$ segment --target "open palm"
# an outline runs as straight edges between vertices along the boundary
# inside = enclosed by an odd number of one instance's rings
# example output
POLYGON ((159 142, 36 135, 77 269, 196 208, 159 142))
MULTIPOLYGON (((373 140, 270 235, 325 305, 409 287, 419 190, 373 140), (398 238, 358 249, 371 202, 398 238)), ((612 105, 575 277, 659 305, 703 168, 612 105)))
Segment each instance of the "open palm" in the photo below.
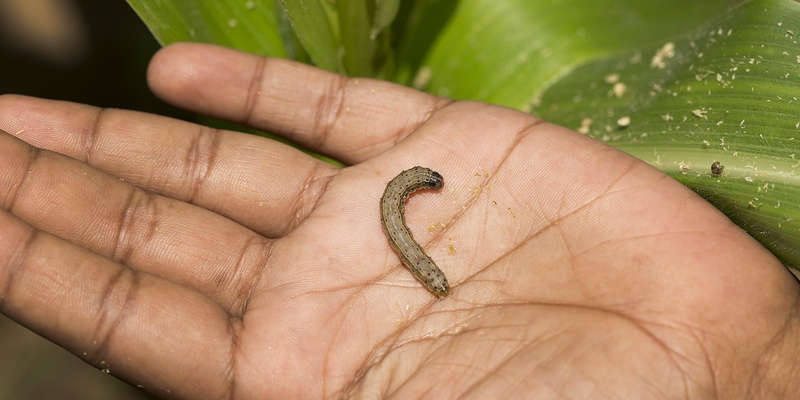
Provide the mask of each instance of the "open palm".
POLYGON ((556 397, 579 398, 741 398, 796 393, 791 378, 798 347, 797 284, 788 271, 767 251, 698 196, 649 165, 584 136, 516 111, 481 103, 453 102, 380 81, 348 79, 286 61, 261 58, 211 46, 182 44, 166 48, 152 61, 149 79, 156 94, 178 105, 280 134, 311 149, 349 163, 340 169, 278 142, 249 135, 214 130, 158 116, 15 96, 0 97, 0 140, 0 311, 92 363, 159 396, 180 398, 445 398, 556 397), (431 168, 444 175, 445 189, 411 196, 405 217, 414 235, 448 277, 453 293, 441 302, 416 281, 389 246, 381 229, 378 202, 388 180, 415 164, 431 168))

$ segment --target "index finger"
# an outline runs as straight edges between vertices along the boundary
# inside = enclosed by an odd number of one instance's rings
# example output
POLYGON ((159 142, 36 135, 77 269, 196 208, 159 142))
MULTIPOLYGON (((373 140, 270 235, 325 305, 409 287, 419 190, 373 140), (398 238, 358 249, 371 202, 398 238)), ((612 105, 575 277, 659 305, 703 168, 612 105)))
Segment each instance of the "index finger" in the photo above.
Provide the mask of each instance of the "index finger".
POLYGON ((349 163, 361 162, 388 149, 412 132, 432 114, 451 101, 396 84, 364 78, 349 78, 291 61, 261 57, 229 49, 209 45, 182 43, 163 48, 152 60, 148 73, 150 88, 164 100, 193 111, 240 123, 281 135, 310 149, 349 163))

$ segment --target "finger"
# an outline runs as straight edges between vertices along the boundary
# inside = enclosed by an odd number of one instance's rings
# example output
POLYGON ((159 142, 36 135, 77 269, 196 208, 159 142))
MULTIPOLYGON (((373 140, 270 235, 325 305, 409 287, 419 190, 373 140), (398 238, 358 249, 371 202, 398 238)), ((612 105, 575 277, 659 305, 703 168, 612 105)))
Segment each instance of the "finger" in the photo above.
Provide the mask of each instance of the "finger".
MULTIPOLYGON (((75 158, 150 191, 198 205, 228 217, 268 237, 278 237, 289 231, 304 219, 326 182, 325 178, 338 170, 287 145, 255 136, 233 132, 217 131, 186 122, 148 114, 118 110, 107 110, 71 103, 16 96, 1 96, 0 104, 0 129, 5 129, 37 147, 45 148, 75 158)), ((8 147, 3 152, 10 157, 16 157, 8 147)), ((23 157, 31 150, 18 149, 23 157)))
POLYGON ((270 243, 251 231, 217 214, 186 203, 151 194, 70 158, 44 150, 38 150, 8 135, 0 135, 0 188, 0 207, 38 229, 49 232, 122 264, 181 284, 209 296, 235 315, 241 313, 245 299, 266 261, 270 243))
POLYGON ((36 332, 62 346, 94 366, 157 394, 191 398, 222 397, 229 382, 225 382, 233 348, 231 317, 211 300, 189 289, 150 275, 129 269, 50 234, 37 231, 6 212, 0 211, 0 254, 4 254, 0 269, 0 311, 36 332))
POLYGON ((450 101, 405 87, 381 81, 361 78, 347 78, 301 64, 284 60, 261 57, 215 46, 185 43, 169 46, 157 53, 150 65, 148 81, 153 91, 163 99, 184 108, 245 124, 282 135, 308 148, 331 156, 348 163, 361 162, 388 149, 415 129, 438 109, 450 101))

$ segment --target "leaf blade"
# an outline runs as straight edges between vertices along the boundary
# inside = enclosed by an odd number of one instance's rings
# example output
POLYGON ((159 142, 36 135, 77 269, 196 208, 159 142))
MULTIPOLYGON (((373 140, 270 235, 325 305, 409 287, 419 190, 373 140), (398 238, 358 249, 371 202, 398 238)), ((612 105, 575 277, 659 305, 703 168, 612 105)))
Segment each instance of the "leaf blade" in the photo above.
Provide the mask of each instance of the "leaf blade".
POLYGON ((800 71, 797 40, 793 34, 800 26, 800 4, 785 1, 765 0, 744 3, 727 15, 703 25, 683 37, 643 51, 637 62, 634 52, 586 64, 549 88, 536 112, 544 118, 593 136, 652 164, 705 197, 766 246, 786 264, 796 268, 800 265, 800 145, 800 71), (712 173, 711 166, 716 160, 726 167, 720 177, 712 173), (618 123, 623 116, 631 122, 618 123), (621 84, 626 88, 621 91, 614 88, 621 84))
MULTIPOLYGON (((209 43, 231 47, 265 56, 282 57, 288 56, 287 47, 294 45, 291 35, 281 28, 283 16, 276 2, 234 1, 227 0, 223 1, 153 0, 127 0, 129 4, 146 24, 159 42, 163 45, 185 41, 209 43)), ((302 60, 302 52, 298 53, 296 44, 291 53, 302 60)))

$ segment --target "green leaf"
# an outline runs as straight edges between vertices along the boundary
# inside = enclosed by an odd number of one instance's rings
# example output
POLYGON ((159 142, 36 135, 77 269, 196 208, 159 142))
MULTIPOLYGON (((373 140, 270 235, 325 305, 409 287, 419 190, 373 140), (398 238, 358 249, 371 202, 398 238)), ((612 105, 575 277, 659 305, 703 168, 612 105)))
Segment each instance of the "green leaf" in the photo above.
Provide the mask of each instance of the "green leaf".
POLYGON ((375 0, 375 7, 374 18, 370 32, 370 38, 374 40, 382 32, 393 22, 398 12, 400 5, 400 0, 375 0))
POLYGON ((372 16, 375 10, 370 10, 370 1, 365 0, 336 1, 336 8, 338 15, 342 38, 344 63, 347 74, 351 76, 372 76, 374 72, 373 58, 376 51, 376 43, 371 37, 370 32, 372 28, 372 16))
POLYGON ((398 0, 349 0, 336 2, 336 8, 339 25, 341 29, 343 61, 347 75, 383 78, 393 69, 390 42, 390 33, 384 32, 397 10, 398 0))
POLYGON ((800 5, 791 1, 770 0, 748 2, 690 31, 662 43, 594 61, 569 73, 547 90, 541 98, 541 105, 534 111, 546 119, 579 130, 647 161, 698 192, 769 248, 787 264, 796 267, 800 266, 800 101, 800 50, 796 33, 800 33, 800 5), (715 161, 725 167, 721 175, 712 174, 711 167, 715 161))
MULTIPOLYGON (((674 0, 643 1, 639 0, 589 1, 580 2, 557 0, 461 0, 457 5, 420 66, 427 78, 429 91, 440 95, 463 99, 480 100, 527 110, 531 102, 538 98, 543 90, 582 63, 640 45, 653 43, 665 37, 683 32, 720 13, 737 0, 708 0, 704 1, 674 0)), ((423 25, 409 29, 427 29, 423 25)), ((419 24, 428 22, 420 19, 419 24)))
POLYGON ((202 0, 198 1, 184 0, 129 0, 127 1, 147 25, 162 45, 185 41, 219 44, 265 56, 286 57, 302 60, 306 57, 276 1, 259 2, 254 0, 202 0))
POLYGON ((280 0, 281 5, 297 36, 315 65, 326 70, 343 74, 347 72, 342 59, 343 48, 341 43, 340 28, 335 9, 325 0, 280 0))

